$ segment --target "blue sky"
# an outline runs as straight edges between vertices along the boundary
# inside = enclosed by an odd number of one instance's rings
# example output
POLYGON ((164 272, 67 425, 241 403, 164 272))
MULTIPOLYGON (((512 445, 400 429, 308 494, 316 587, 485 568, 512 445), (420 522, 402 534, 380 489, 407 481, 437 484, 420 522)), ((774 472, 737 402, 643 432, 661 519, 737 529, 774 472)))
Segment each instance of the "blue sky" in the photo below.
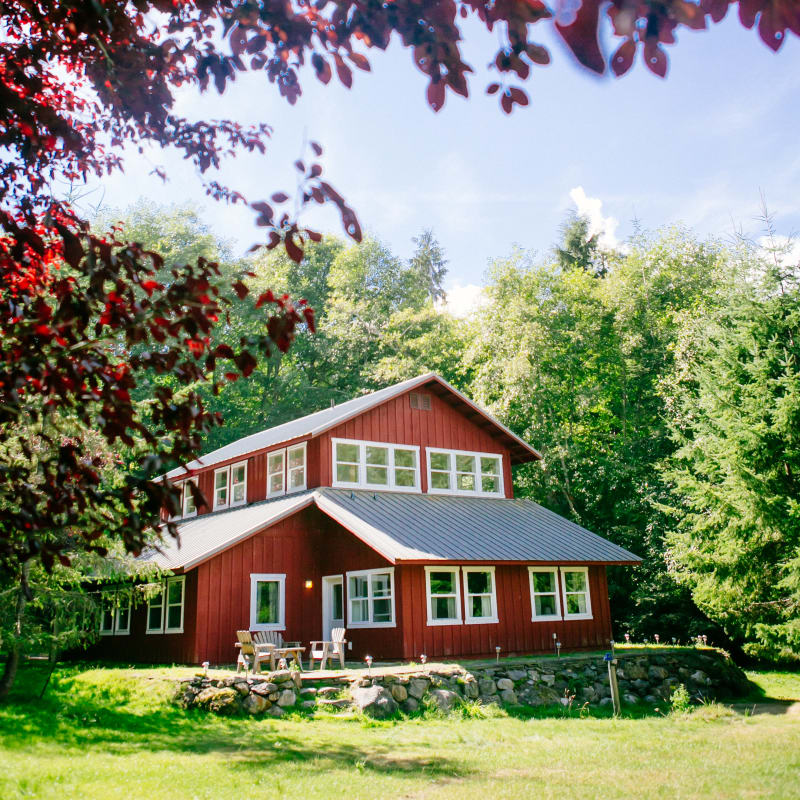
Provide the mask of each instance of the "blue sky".
MULTIPOLYGON (((508 253, 513 243, 545 252, 553 243, 566 212, 578 204, 613 241, 626 238, 636 217, 645 228, 681 221, 703 235, 729 236, 735 227, 757 236, 760 192, 764 193, 782 235, 800 229, 800 148, 800 42, 792 37, 776 55, 730 14, 723 23, 706 32, 680 32, 678 45, 670 49, 670 70, 665 81, 654 77, 639 62, 623 79, 599 79, 576 67, 563 47, 543 26, 541 40, 550 46, 553 64, 535 70, 527 85, 532 104, 507 117, 484 91, 489 78, 484 66, 496 50, 496 38, 475 26, 466 28, 466 59, 475 69, 468 102, 450 95, 444 110, 435 115, 424 102, 425 78, 414 68, 409 51, 395 43, 386 54, 368 52, 373 72, 357 72, 351 91, 332 83, 325 88, 306 72, 303 97, 292 109, 262 75, 245 75, 225 95, 185 93, 180 96, 178 111, 189 116, 269 123, 276 129, 267 157, 240 157, 227 163, 219 178, 255 201, 280 188, 294 189, 293 164, 306 136, 323 144, 326 176, 356 209, 363 227, 405 258, 413 252, 411 237, 431 226, 448 254, 450 289, 480 284, 489 259, 508 253)), ((109 179, 102 187, 105 204, 121 207, 144 195, 162 202, 194 201, 206 207, 209 223, 239 251, 264 238, 247 209, 207 202, 195 171, 167 152, 129 156, 125 175, 109 179), (168 185, 148 174, 155 164, 165 166, 171 178, 168 185)), ((342 233, 334 212, 315 212, 304 220, 320 230, 342 233)))

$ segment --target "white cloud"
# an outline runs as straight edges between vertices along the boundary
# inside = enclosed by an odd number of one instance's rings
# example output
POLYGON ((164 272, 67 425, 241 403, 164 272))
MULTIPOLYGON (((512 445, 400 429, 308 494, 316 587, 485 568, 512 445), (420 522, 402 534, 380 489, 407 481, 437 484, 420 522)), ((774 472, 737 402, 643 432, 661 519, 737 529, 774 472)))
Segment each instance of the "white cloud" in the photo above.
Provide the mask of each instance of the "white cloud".
POLYGON ((481 286, 474 284, 461 285, 458 281, 446 289, 446 302, 441 307, 457 318, 465 318, 481 307, 487 304, 488 300, 481 286))
POLYGON ((602 199, 587 196, 582 186, 578 186, 569 191, 569 195, 576 206, 578 214, 587 218, 589 222, 589 236, 598 234, 598 245, 603 250, 613 250, 619 248, 619 242, 616 236, 616 230, 620 222, 614 216, 604 216, 602 212, 602 199))
POLYGON ((775 235, 771 241, 769 236, 763 236, 759 238, 758 244, 765 256, 773 258, 773 247, 780 263, 783 266, 795 266, 800 265, 800 239, 792 238, 782 235, 775 235))

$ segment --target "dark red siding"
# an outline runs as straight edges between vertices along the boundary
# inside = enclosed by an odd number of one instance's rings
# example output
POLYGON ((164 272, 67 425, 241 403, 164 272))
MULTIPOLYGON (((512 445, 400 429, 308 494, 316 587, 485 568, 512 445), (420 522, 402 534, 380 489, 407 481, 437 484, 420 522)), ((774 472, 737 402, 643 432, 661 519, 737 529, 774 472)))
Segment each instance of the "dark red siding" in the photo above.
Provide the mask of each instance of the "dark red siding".
POLYGON ((426 454, 424 448, 429 447, 495 453, 503 455, 504 474, 503 479, 506 496, 513 497, 513 492, 509 453, 502 441, 468 419, 466 415, 437 395, 431 395, 431 410, 427 411, 411 408, 408 392, 382 404, 320 435, 319 440, 319 485, 330 486, 332 482, 332 461, 331 438, 341 438, 415 445, 420 447, 422 490, 427 493, 426 454))
POLYGON ((185 581, 184 624, 182 634, 146 634, 147 614, 147 607, 146 603, 134 608, 132 613, 130 634, 104 636, 81 656, 88 658, 99 658, 118 662, 141 663, 199 663, 200 659, 195 648, 197 616, 194 612, 197 602, 197 573, 194 571, 187 573, 185 581))

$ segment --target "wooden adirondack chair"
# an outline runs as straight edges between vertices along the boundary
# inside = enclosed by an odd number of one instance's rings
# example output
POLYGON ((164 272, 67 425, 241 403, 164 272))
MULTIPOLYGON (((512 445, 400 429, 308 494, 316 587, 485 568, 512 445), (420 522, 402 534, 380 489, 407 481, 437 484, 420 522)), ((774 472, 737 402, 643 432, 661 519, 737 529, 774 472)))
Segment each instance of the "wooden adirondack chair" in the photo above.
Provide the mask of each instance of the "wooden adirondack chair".
POLYGON ((270 660, 271 648, 260 645, 254 641, 249 631, 245 630, 241 630, 237 632, 239 652, 237 659, 237 674, 243 667, 246 671, 249 664, 252 664, 252 669, 254 673, 260 672, 260 666, 261 662, 270 660))
POLYGON ((282 634, 278 631, 258 631, 253 634, 256 645, 260 647, 269 648, 270 668, 274 671, 278 660, 282 658, 294 660, 301 672, 303 670, 302 659, 302 654, 306 648, 301 646, 299 642, 288 642, 284 640, 282 634))
POLYGON ((313 664, 315 659, 320 660, 319 669, 323 669, 327 666, 327 662, 337 657, 343 670, 345 667, 345 650, 347 642, 345 638, 346 632, 346 628, 334 628, 331 632, 331 641, 312 641, 310 655, 310 668, 313 669, 313 664))

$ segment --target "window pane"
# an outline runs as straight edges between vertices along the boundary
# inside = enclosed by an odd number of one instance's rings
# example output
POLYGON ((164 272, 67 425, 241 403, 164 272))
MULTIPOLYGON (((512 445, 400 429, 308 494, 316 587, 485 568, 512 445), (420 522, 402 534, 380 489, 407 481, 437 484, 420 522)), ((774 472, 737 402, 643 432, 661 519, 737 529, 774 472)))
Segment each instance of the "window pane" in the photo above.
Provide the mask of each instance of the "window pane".
POLYGON ((269 490, 271 494, 272 493, 281 492, 283 489, 283 474, 281 471, 280 473, 271 475, 270 478, 269 490))
POLYGON ((475 457, 466 455, 456 455, 456 470, 459 472, 475 472, 475 457))
POLYGON ((227 471, 223 471, 215 474, 215 486, 217 489, 227 487, 228 477, 227 471))
POLYGON ((413 487, 416 485, 415 474, 415 470, 403 469, 395 469, 395 483, 397 486, 408 487, 413 487))
POLYGON ((471 474, 457 474, 457 489, 464 491, 475 491, 475 479, 474 475, 470 473, 471 474))
POLYGON ((468 593, 472 594, 491 593, 491 572, 467 572, 467 589, 468 593))
POLYGON ((499 475, 499 459, 495 458, 491 458, 481 457, 481 472, 484 474, 495 475, 499 475))
POLYGON ((431 594, 450 594, 455 593, 455 577, 454 573, 448 572, 430 572, 429 577, 431 594))
POLYGON ((376 597, 391 596, 390 586, 391 588, 390 575, 386 573, 372 575, 372 586, 373 596, 376 597))
POLYGON ((581 593, 582 594, 577 594, 567 595, 567 614, 585 614, 587 610, 586 607, 586 595, 581 593))
POLYGON ((183 514, 192 514, 196 512, 196 507, 192 491, 188 483, 184 486, 184 505, 183 514))
POLYGON ((337 464, 337 482, 358 483, 358 467, 354 465, 337 464))
POLYGON ((499 479, 496 477, 491 477, 483 476, 481 484, 482 491, 486 492, 499 493, 499 479))
POLYGON ((181 606, 175 606, 169 607, 167 611, 167 620, 166 627, 174 629, 181 627, 181 606))
POLYGON ((148 621, 147 626, 149 630, 160 630, 162 623, 162 606, 160 604, 156 606, 150 605, 148 612, 148 621))
POLYGON ((289 449, 288 453, 289 463, 289 468, 295 468, 304 466, 305 462, 305 447, 297 447, 299 448, 289 449))
POLYGON ((100 629, 103 631, 108 631, 113 630, 113 608, 107 607, 102 610, 101 615, 101 620, 100 629))
POLYGON ((176 604, 180 604, 182 600, 183 581, 174 580, 167 583, 168 601, 168 605, 176 604))
POLYGON ((366 598, 368 595, 368 583, 366 577, 350 577, 350 589, 349 593, 352 598, 366 598))
POLYGON ((290 470, 289 477, 290 489, 298 488, 304 486, 305 479, 304 466, 296 469, 290 470))
POLYGON ((383 485, 388 485, 388 467, 378 467, 368 466, 366 469, 366 482, 369 484, 383 485))
POLYGON ((443 470, 448 471, 450 468, 450 454, 446 453, 430 453, 430 465, 432 470, 443 470))
POLYGON ((456 618, 456 611, 455 598, 451 597, 436 597, 432 599, 433 615, 433 619, 452 619, 456 618))
POLYGON ((332 616, 334 620, 343 620, 343 588, 342 584, 334 584, 332 588, 332 616))
POLYGON ((240 465, 233 468, 232 473, 232 480, 234 484, 240 483, 244 482, 245 478, 245 472, 246 470, 245 465, 240 465))
POLYGON ((364 622, 369 621, 368 614, 368 600, 365 599, 361 600, 351 600, 351 614, 353 622, 364 622))
POLYGON ((269 464, 268 470, 270 474, 283 471, 283 451, 277 453, 273 453, 268 456, 269 464))
POLYGON ((471 598, 471 616, 478 618, 487 618, 492 616, 491 609, 491 598, 488 596, 477 596, 471 598))
POLYGON ((581 592, 586 591, 586 574, 583 572, 570 572, 564 571, 565 590, 568 592, 577 591, 581 592))
POLYGON ((117 614, 117 630, 129 630, 129 621, 130 611, 129 607, 126 607, 118 609, 117 614))
POLYGON ((555 579, 555 574, 551 572, 535 572, 533 575, 534 592, 555 592, 556 588, 555 579))
POLYGON ((352 444, 337 443, 336 448, 336 460, 339 462, 359 462, 359 449, 358 445, 352 444))
POLYGON ((260 624, 277 624, 279 621, 279 581, 259 581, 257 585, 257 608, 256 621, 260 624))
POLYGON ((391 599, 375 599, 373 603, 374 622, 392 622, 391 609, 391 599))
POLYGON ((227 505, 227 487, 216 489, 216 499, 217 505, 227 505))
POLYGON ((416 468, 415 450, 394 449, 394 462, 396 467, 405 467, 416 468))
POLYGON ((245 499, 245 484, 241 483, 233 487, 233 502, 243 502, 245 499))
POLYGON ((535 598, 535 602, 536 616, 553 616, 556 614, 555 595, 537 595, 535 598))
POLYGON ((366 446, 366 460, 367 464, 382 465, 388 465, 388 448, 382 447, 366 446))
POLYGON ((446 472, 431 472, 431 484, 432 488, 443 489, 450 489, 450 474, 446 472))

